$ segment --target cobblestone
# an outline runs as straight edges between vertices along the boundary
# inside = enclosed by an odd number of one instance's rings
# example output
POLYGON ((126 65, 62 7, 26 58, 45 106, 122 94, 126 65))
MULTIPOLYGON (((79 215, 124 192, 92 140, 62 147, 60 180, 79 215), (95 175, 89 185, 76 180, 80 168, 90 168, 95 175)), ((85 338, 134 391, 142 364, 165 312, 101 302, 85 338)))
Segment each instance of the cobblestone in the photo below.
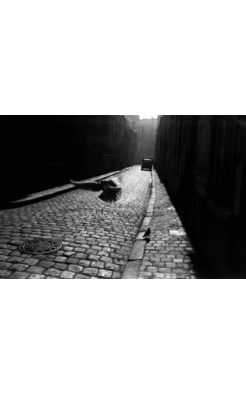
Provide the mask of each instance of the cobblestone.
POLYGON ((73 265, 69 265, 68 268, 69 271, 77 273, 82 271, 83 267, 80 267, 82 266, 71 264, 73 265))
POLYGON ((113 274, 112 278, 115 279, 120 279, 121 278, 121 274, 118 272, 113 272, 113 274))
POLYGON ((51 269, 46 270, 45 274, 52 277, 59 277, 61 273, 61 272, 60 270, 51 268, 51 269))
POLYGON ((73 258, 68 258, 67 263, 72 264, 78 264, 79 263, 79 259, 73 258))
POLYGON ((23 263, 29 265, 35 265, 40 261, 37 259, 27 258, 25 259, 24 259, 23 263))
POLYGON ((29 266, 24 264, 20 264, 16 263, 18 264, 13 264, 11 268, 12 270, 23 271, 25 271, 28 267, 29 269, 29 266))
POLYGON ((82 259, 86 259, 88 255, 83 253, 76 253, 75 258, 82 259))
POLYGON ((0 262, 0 270, 8 269, 8 268, 12 266, 12 263, 6 262, 0 262))
POLYGON ((6 278, 10 276, 11 275, 11 271, 5 270, 0 270, 0 278, 6 278))
POLYGON ((45 276, 40 274, 31 274, 29 277, 29 279, 45 279, 45 276))
POLYGON ((104 262, 98 261, 92 261, 91 263, 91 267, 95 267, 100 269, 104 268, 104 262))
POLYGON ((97 255, 89 255, 88 259, 91 260, 100 260, 100 257, 97 255))
POLYGON ((59 256, 55 258, 54 261, 56 262, 63 263, 67 261, 67 257, 66 257, 59 256))
POLYGON ((108 263, 112 263, 113 259, 112 258, 104 257, 103 257, 102 256, 101 261, 108 263))
POLYGON ((31 273, 37 274, 41 274, 45 269, 41 267, 36 266, 32 266, 30 267, 29 267, 27 271, 31 273))
POLYGON ((86 260, 80 260, 79 263, 79 265, 86 267, 90 266, 91 262, 92 261, 86 260))
POLYGON ((75 273, 68 271, 63 271, 60 278, 66 279, 70 279, 74 277, 75 275, 75 273))
POLYGON ((49 268, 53 266, 54 266, 54 262, 50 261, 46 260, 48 261, 43 260, 39 262, 38 265, 45 268, 49 268))
POLYGON ((106 263, 105 268, 111 270, 117 271, 121 270, 119 265, 114 264, 110 263, 106 263))
MULTIPOLYGON (((8 260, 8 262, 16 263, 20 263, 24 261, 24 257, 6 257, 8 260)), ((1 260, 1 256, 0 258, 1 260)))
POLYGON ((24 279, 28 277, 29 275, 29 273, 25 272, 20 272, 16 271, 15 273, 11 274, 10 278, 15 279, 24 279))
POLYGON ((87 274, 93 276, 97 275, 98 271, 96 268, 86 268, 83 270, 83 274, 87 274))
POLYGON ((106 278, 110 278, 112 275, 112 271, 106 270, 99 270, 99 276, 106 278))
POLYGON ((55 268, 59 270, 65 270, 67 267, 67 265, 62 263, 57 263, 54 265, 54 269, 55 268))
MULTIPOLYGON (((1 249, 1 253, 5 256, 9 254, 13 254, 17 253, 17 251, 15 252, 16 251, 12 252, 13 251, 5 249, 1 249)), ((19 252, 18 253, 19 255, 19 252)))

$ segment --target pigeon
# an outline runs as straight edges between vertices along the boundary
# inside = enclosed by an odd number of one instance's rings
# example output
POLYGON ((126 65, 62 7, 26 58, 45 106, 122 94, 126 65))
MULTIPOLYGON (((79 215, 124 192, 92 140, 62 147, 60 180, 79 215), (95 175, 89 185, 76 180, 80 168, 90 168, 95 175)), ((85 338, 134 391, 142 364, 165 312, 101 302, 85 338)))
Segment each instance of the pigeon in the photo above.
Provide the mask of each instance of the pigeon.
POLYGON ((97 197, 104 201, 113 202, 119 199, 121 195, 122 190, 121 185, 122 179, 122 175, 117 176, 119 177, 114 177, 108 180, 98 180, 93 182, 89 182, 77 181, 70 180, 70 182, 78 188, 80 189, 89 190, 95 192, 103 191, 102 192, 102 193, 97 197))
POLYGON ((151 232, 149 227, 144 234, 143 237, 143 238, 151 236, 150 235, 151 232))

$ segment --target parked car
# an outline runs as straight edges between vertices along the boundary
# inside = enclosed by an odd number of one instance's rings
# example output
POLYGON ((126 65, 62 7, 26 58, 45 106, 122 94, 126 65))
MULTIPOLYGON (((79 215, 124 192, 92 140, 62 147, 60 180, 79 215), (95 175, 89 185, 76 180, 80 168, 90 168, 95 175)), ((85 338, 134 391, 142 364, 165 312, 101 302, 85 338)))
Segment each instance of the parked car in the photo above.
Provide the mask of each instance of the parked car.
POLYGON ((141 170, 150 170, 151 172, 153 165, 153 159, 151 158, 142 158, 142 161, 141 170))

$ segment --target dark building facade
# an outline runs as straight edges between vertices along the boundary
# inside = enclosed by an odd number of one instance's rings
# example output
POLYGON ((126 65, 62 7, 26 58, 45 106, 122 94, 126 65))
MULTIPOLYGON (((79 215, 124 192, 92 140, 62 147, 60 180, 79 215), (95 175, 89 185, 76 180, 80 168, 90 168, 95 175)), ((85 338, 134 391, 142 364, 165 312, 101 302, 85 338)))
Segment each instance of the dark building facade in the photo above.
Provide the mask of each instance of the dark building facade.
POLYGON ((67 183, 71 179, 80 180, 116 170, 136 164, 137 158, 138 136, 130 127, 127 122, 125 116, 107 116, 0 116, 1 146, 0 171, 2 188, 1 201, 17 198, 25 194, 67 183))
POLYGON ((246 278, 246 230, 245 226, 246 202, 246 116, 160 116, 158 122, 155 157, 155 166, 166 186, 169 193, 176 205, 184 222, 193 234, 202 252, 218 277, 241 277, 246 278))

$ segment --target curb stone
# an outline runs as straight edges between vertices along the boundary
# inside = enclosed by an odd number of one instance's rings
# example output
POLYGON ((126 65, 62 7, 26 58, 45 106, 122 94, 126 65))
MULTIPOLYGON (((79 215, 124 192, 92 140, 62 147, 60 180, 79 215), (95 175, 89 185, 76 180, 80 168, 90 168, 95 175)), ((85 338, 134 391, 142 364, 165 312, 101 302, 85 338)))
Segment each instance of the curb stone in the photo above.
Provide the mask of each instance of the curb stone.
POLYGON ((146 211, 145 215, 144 217, 134 244, 130 254, 130 256, 123 272, 122 279, 137 279, 138 277, 144 253, 146 242, 143 238, 143 235, 150 225, 153 216, 155 201, 155 185, 154 172, 152 168, 151 175, 151 192, 150 197, 146 211))

